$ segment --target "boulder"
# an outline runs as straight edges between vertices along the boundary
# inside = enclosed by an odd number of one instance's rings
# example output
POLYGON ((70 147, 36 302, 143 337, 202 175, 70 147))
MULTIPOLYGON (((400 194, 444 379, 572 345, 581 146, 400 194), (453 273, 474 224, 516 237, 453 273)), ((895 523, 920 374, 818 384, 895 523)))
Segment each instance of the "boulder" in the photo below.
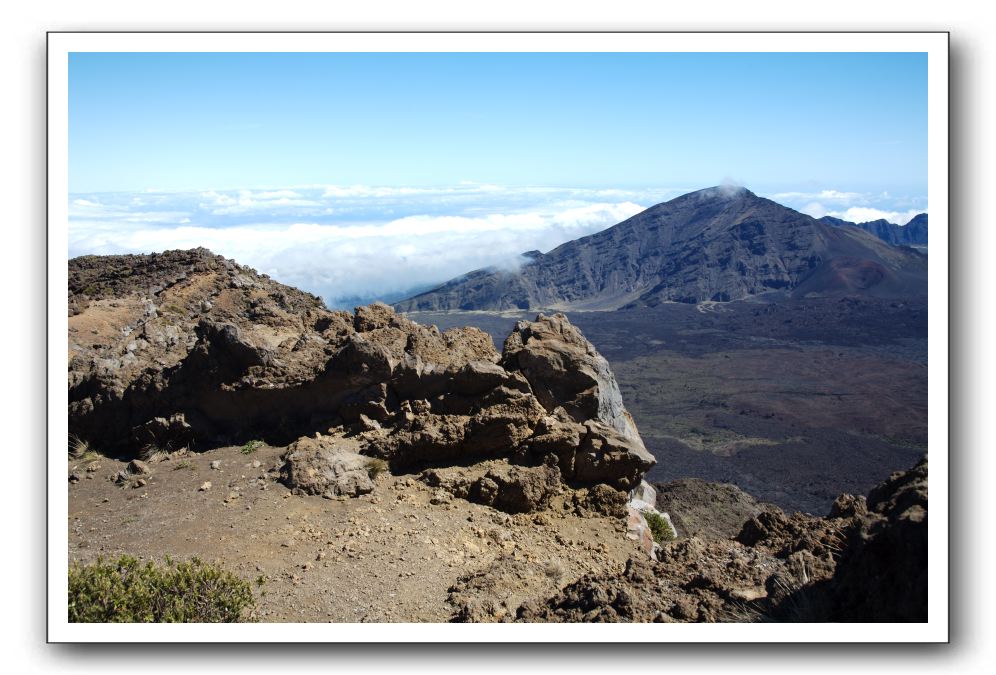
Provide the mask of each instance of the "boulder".
POLYGON ((442 490, 456 497, 495 508, 508 513, 525 513, 543 510, 549 506, 551 497, 559 492, 562 479, 554 457, 538 467, 505 466, 493 466, 484 473, 475 475, 461 470, 455 472, 435 469, 426 470, 418 477, 430 487, 442 490))
POLYGON ((151 469, 148 464, 140 460, 137 459, 130 461, 126 468, 129 473, 135 475, 145 475, 151 473, 151 469))
POLYGON ((505 370, 521 373, 530 385, 533 394, 553 419, 543 418, 537 425, 537 434, 531 442, 539 453, 552 452, 557 455, 566 478, 586 484, 607 483, 618 489, 630 490, 637 486, 645 473, 654 465, 655 459, 646 449, 631 417, 624 407, 618 385, 607 362, 563 314, 548 316, 540 314, 535 322, 520 321, 505 342, 502 363, 505 370), (574 425, 583 425, 585 431, 582 438, 581 429, 574 425))
POLYGON ((195 330, 204 351, 222 367, 235 373, 242 373, 252 367, 272 365, 274 356, 270 350, 257 346, 247 337, 243 336, 241 329, 233 323, 218 322, 207 319, 201 319, 195 330))
POLYGON ((615 489, 605 484, 598 484, 589 488, 583 488, 575 492, 572 501, 578 513, 583 516, 588 512, 619 518, 626 518, 628 514, 626 493, 615 489))
POLYGON ((559 491, 561 476, 555 462, 536 467, 509 467, 507 471, 491 469, 481 481, 481 485, 488 483, 495 486, 494 491, 487 491, 491 501, 484 499, 485 490, 479 488, 480 502, 509 513, 521 513, 538 511, 547 508, 551 497, 559 491))
POLYGON ((384 328, 399 326, 399 317, 391 307, 381 302, 375 302, 365 306, 355 307, 354 312, 354 329, 358 332, 368 332, 384 328))
POLYGON ((330 439, 317 439, 304 437, 292 444, 283 458, 284 464, 281 470, 281 481, 297 494, 301 493, 328 497, 341 496, 354 497, 372 492, 374 487, 368 472, 369 458, 337 447, 330 439))
POLYGON ((646 472, 654 465, 655 459, 646 449, 639 437, 633 438, 622 434, 613 428, 599 422, 587 421, 585 425, 587 433, 576 453, 572 478, 579 482, 588 484, 602 482, 622 490, 629 491, 638 486, 646 472))
POLYGON ((530 384, 535 395, 549 412, 562 406, 575 421, 597 420, 613 428, 624 436, 638 438, 636 427, 624 406, 618 385, 607 361, 569 320, 562 313, 549 316, 540 313, 534 322, 520 321, 504 343, 502 364, 507 370, 521 372, 530 384))

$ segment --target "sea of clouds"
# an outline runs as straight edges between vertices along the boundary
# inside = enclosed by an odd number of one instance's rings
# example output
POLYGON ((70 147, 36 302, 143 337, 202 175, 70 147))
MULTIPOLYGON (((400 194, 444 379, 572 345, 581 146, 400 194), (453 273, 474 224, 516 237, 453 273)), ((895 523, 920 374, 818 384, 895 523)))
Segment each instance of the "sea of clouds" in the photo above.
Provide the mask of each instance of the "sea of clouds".
POLYGON ((887 192, 871 193, 842 191, 830 189, 816 191, 780 192, 765 196, 773 200, 816 218, 831 216, 855 223, 868 222, 883 219, 894 224, 905 225, 915 216, 926 211, 926 200, 920 197, 895 196, 887 192))
MULTIPOLYGON (((348 307, 375 299, 398 300, 469 271, 489 267, 515 269, 525 261, 521 253, 533 250, 548 251, 562 243, 605 229, 651 206, 692 190, 683 188, 601 189, 551 187, 514 187, 469 183, 445 187, 313 186, 271 189, 72 194, 69 206, 69 257, 90 254, 144 253, 201 246, 254 268, 277 280, 320 295, 332 307, 348 307)), ((882 218, 903 224, 923 209, 887 210, 899 202, 886 196, 825 190, 814 192, 779 193, 765 196, 814 216, 832 215, 856 222, 882 218)))

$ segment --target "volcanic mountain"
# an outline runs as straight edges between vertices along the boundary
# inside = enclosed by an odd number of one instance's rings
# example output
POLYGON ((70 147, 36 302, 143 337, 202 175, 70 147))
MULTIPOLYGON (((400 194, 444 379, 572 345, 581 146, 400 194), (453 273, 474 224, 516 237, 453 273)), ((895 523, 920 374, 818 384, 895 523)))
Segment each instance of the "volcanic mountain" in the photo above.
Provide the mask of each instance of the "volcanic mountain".
POLYGON ((884 297, 926 294, 927 257, 909 249, 893 247, 859 228, 835 227, 756 195, 744 188, 723 187, 703 189, 652 207, 604 231, 566 243, 545 254, 531 252, 518 272, 483 268, 447 282, 437 288, 393 305, 401 311, 479 310, 494 311, 522 309, 601 310, 653 306, 668 302, 732 301, 763 295, 774 298, 858 293, 884 297))
POLYGON ((885 242, 895 245, 914 246, 926 247, 928 243, 928 216, 925 212, 916 216, 904 225, 898 225, 883 219, 868 222, 856 223, 829 216, 825 216, 819 220, 835 226, 849 226, 856 227, 869 232, 885 242))

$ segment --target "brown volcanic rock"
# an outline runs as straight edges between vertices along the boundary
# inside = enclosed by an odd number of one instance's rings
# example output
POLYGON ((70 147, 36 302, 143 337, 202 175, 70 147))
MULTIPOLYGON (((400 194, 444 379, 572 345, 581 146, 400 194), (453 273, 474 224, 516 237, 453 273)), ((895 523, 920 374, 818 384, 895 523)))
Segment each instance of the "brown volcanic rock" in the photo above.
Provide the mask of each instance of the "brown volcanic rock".
POLYGON ((442 331, 413 322, 382 303, 357 308, 354 314, 327 311, 317 300, 204 250, 139 256, 78 259, 70 262, 71 288, 86 292, 89 304, 70 320, 70 432, 104 450, 132 456, 143 448, 208 447, 260 438, 278 446, 315 433, 355 434, 364 453, 385 458, 396 468, 415 470, 439 463, 467 465, 486 458, 506 457, 533 467, 553 453, 565 481, 627 490, 636 485, 653 462, 624 407, 608 363, 563 315, 519 323, 500 355, 488 334, 472 327, 442 331))
POLYGON ((765 510, 745 522, 735 540, 694 536, 663 544, 655 562, 632 558, 621 572, 586 575, 543 602, 527 601, 516 612, 517 621, 591 622, 750 621, 925 621, 927 617, 926 591, 927 469, 926 459, 909 471, 897 473, 869 493, 867 510, 863 499, 842 495, 827 518, 765 510))
POLYGON ((281 473, 281 481, 295 492, 329 497, 340 496, 354 497, 372 492, 374 487, 368 473, 367 466, 370 459, 336 445, 332 439, 301 438, 288 448, 281 473))
POLYGON ((927 617, 927 547, 928 525, 927 459, 925 458, 910 471, 894 473, 889 480, 873 489, 868 496, 868 513, 856 517, 857 525, 850 530, 845 551, 838 563, 835 575, 825 590, 825 595, 832 604, 832 621, 925 621, 927 617))
POLYGON ((420 474, 420 479, 430 487, 442 489, 454 496, 510 513, 527 513, 547 509, 551 498, 560 492, 561 476, 554 458, 546 463, 536 467, 504 466, 485 466, 484 472, 477 475, 472 471, 460 468, 446 470, 430 469, 420 474))
POLYGON ((561 457, 561 470, 568 476, 583 483, 606 482, 624 489, 632 489, 656 461, 643 444, 632 418, 624 407, 618 385, 606 361, 562 313, 547 317, 541 313, 534 322, 519 322, 504 344, 502 364, 507 370, 520 372, 529 383, 535 395, 548 413, 566 418, 562 422, 550 421, 540 430, 538 446, 561 457), (558 433, 564 438, 561 446, 555 441, 558 433), (584 431, 572 425, 571 421, 583 425, 584 431))

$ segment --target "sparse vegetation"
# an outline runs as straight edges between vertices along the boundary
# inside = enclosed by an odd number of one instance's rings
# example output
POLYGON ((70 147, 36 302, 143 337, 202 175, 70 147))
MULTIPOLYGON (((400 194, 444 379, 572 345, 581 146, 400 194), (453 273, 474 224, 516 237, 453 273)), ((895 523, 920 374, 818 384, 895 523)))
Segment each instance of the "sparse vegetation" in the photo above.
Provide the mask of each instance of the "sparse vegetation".
POLYGON ((158 463, 170 458, 170 452, 155 445, 150 445, 143 447, 139 454, 139 455, 142 460, 150 463, 158 463))
POLYGON ((175 562, 168 558, 162 565, 150 561, 142 563, 132 556, 123 556, 114 563, 101 560, 89 565, 73 564, 69 570, 69 622, 163 622, 167 623, 190 622, 234 622, 247 620, 254 605, 253 594, 249 583, 216 566, 206 564, 195 557, 187 562, 175 562))
POLYGON ((264 446, 264 442, 260 440, 250 440, 241 447, 241 453, 245 455, 250 455, 257 451, 259 448, 264 446))
POLYGON ((90 446, 89 442, 80 438, 75 435, 70 435, 69 440, 68 453, 70 458, 82 462, 90 462, 101 458, 103 456, 90 446))
POLYGON ((191 470, 195 468, 192 462, 188 460, 182 460, 175 465, 173 470, 175 471, 185 469, 191 469, 191 470))
POLYGON ((668 522, 659 514, 653 511, 647 510, 643 514, 650 528, 654 541, 659 544, 675 540, 676 536, 673 529, 668 522))
POLYGON ((366 461, 365 465, 368 475, 372 481, 376 479, 378 475, 387 470, 388 466, 387 462, 378 458, 370 458, 366 461))
POLYGON ((544 566, 543 570, 545 575, 550 579, 556 583, 559 584, 565 575, 566 571, 562 562, 556 559, 550 559, 544 566))

